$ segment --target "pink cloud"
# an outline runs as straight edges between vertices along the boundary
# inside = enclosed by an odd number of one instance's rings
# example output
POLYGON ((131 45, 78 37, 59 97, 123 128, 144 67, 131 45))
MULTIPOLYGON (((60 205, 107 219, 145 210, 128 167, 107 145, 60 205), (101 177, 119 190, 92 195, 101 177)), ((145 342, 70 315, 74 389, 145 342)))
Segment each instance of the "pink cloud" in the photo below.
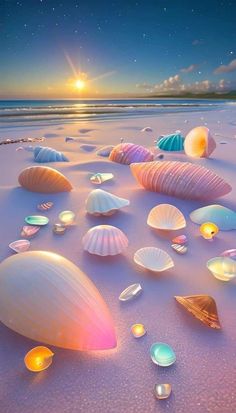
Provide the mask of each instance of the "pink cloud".
POLYGON ((221 65, 214 70, 214 74, 218 74, 227 73, 231 72, 236 71, 236 59, 232 60, 228 65, 221 65))

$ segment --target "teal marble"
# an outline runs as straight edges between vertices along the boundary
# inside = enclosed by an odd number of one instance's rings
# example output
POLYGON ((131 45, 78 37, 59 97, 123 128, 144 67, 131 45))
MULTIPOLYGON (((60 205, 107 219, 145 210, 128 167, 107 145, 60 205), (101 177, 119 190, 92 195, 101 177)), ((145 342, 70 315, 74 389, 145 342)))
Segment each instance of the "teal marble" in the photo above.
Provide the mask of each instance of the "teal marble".
POLYGON ((183 151, 184 147, 184 137, 179 133, 173 133, 175 134, 166 135, 160 138, 156 144, 159 149, 167 151, 183 151))
POLYGON ((35 215, 31 215, 33 216, 28 216, 25 218, 25 222, 30 225, 32 225, 43 226, 48 224, 49 220, 47 217, 43 216, 35 215))
POLYGON ((150 349, 150 353, 152 361, 156 364, 160 366, 165 367, 172 365, 176 360, 176 356, 173 350, 168 344, 160 342, 157 342, 152 345, 150 349))

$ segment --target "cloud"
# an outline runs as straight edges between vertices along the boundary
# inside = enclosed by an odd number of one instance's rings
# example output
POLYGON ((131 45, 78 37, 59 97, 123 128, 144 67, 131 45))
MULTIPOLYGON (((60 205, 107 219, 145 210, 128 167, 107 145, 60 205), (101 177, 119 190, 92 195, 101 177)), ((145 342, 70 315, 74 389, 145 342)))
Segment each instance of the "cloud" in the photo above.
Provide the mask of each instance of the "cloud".
POLYGON ((191 64, 191 65, 185 68, 182 68, 180 71, 183 73, 190 73, 192 72, 198 68, 198 65, 196 64, 191 64))
POLYGON ((227 73, 231 72, 236 71, 236 59, 232 60, 228 65, 221 65, 214 70, 214 74, 218 74, 227 73))

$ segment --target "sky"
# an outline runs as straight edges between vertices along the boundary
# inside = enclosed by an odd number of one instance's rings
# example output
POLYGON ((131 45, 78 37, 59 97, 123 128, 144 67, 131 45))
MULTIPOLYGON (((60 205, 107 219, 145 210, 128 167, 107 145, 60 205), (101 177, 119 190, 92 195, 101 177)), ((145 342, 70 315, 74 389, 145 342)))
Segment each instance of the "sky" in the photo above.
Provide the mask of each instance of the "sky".
POLYGON ((140 96, 165 94, 170 95, 186 92, 223 92, 236 89, 236 0, 227 1, 210 0, 88 0, 0 0, 0 99, 34 99, 59 98, 140 96))

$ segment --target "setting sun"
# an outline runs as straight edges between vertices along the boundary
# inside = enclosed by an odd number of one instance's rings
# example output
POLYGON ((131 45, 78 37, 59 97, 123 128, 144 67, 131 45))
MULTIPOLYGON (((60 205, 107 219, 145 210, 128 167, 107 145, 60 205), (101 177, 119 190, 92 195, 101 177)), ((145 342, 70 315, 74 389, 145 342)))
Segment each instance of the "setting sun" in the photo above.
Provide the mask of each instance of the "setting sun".
POLYGON ((81 79, 77 79, 75 82, 75 87, 79 90, 81 90, 85 88, 85 81, 81 79))

